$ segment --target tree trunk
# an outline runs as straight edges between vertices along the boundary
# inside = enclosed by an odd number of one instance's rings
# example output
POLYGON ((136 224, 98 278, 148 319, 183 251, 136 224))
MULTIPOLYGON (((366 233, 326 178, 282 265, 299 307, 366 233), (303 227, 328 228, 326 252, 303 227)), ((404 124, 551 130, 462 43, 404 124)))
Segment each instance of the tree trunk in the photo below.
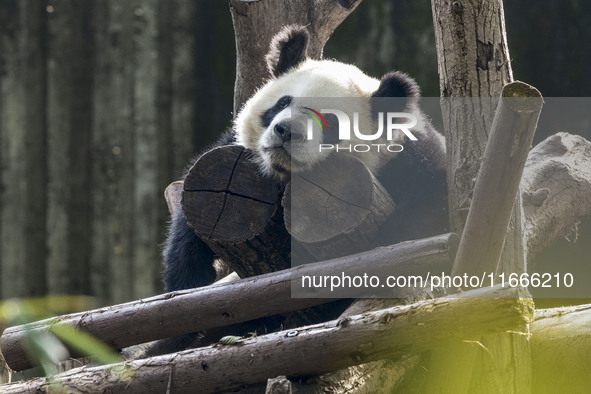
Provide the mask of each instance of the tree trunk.
POLYGON ((47 157, 46 110, 46 65, 47 55, 45 38, 46 34, 45 3, 33 0, 14 0, 2 5, 0 12, 0 84, 2 91, 0 95, 0 193, 1 208, 0 233, 1 269, 0 286, 2 298, 25 296, 41 296, 47 293, 46 246, 47 157))
POLYGON ((491 127, 497 101, 502 87, 513 79, 504 24, 503 4, 501 0, 486 0, 481 2, 438 0, 432 0, 433 15, 438 58, 441 96, 445 98, 442 110, 447 149, 447 166, 451 230, 461 236, 474 184, 491 127), (474 101, 477 108, 471 111, 465 109, 473 103, 472 98, 488 98, 496 98, 492 100, 483 99, 474 101))

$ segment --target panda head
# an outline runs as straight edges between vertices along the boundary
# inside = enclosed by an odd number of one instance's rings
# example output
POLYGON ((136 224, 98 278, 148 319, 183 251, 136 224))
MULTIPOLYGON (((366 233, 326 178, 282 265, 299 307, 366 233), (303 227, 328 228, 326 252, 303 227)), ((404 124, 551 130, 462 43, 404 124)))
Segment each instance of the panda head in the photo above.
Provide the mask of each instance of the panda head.
MULTIPOLYGON (((388 108, 393 112, 412 112, 420 115, 417 104, 420 91, 414 80, 405 74, 398 72, 387 73, 379 80, 369 77, 355 66, 331 60, 311 60, 307 54, 309 35, 306 29, 300 26, 288 26, 273 38, 266 60, 271 77, 245 104, 233 122, 237 143, 253 150, 263 172, 285 179, 292 172, 308 170, 327 157, 326 153, 319 152, 319 144, 324 143, 340 144, 337 133, 315 133, 312 141, 307 138, 308 118, 301 111, 311 99, 315 106, 325 98, 355 98, 355 108, 342 108, 359 113, 358 122, 360 129, 374 130, 378 108, 372 107, 371 97, 397 97, 402 99, 396 101, 398 108, 388 108)), ((389 152, 356 154, 374 172, 395 155, 389 152)), ((329 124, 336 119, 327 115, 326 120, 329 124)), ((404 136, 400 135, 395 142, 401 143, 404 136)), ((349 145, 357 141, 346 141, 349 145)))

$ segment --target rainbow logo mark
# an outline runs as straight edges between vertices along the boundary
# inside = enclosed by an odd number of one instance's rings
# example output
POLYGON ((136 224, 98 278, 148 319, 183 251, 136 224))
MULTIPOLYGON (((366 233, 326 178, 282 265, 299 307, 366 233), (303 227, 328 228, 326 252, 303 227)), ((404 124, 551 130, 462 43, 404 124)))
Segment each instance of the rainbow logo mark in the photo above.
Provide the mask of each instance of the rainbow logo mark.
POLYGON ((305 110, 313 112, 312 113, 304 111, 301 112, 309 116, 315 120, 319 126, 321 130, 323 129, 322 124, 324 124, 325 130, 328 131, 328 128, 327 123, 322 115, 318 112, 311 108, 307 107, 301 107, 305 110))

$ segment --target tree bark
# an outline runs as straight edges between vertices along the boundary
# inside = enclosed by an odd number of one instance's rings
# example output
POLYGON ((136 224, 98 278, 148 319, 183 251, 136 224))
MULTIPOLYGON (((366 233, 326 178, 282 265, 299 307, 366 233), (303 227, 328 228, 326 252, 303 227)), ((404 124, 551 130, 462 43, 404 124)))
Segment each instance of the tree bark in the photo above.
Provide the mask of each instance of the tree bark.
POLYGON ((520 290, 515 288, 492 288, 468 292, 460 296, 419 302, 415 304, 362 314, 296 330, 278 332, 255 338, 243 339, 233 346, 212 346, 192 351, 100 367, 83 367, 55 376, 50 384, 42 378, 3 387, 5 394, 29 391, 46 392, 52 385, 61 385, 68 390, 143 393, 164 392, 168 388, 175 392, 202 392, 207 393, 235 388, 245 384, 254 384, 279 375, 302 376, 330 371, 358 364, 386 358, 397 359, 408 353, 421 352, 454 340, 466 340, 480 335, 514 328, 529 322, 533 315, 533 304, 528 298, 521 298, 520 290))
POLYGON ((501 89, 506 83, 513 81, 505 30, 502 0, 487 0, 482 2, 437 0, 432 0, 432 4, 439 69, 441 97, 448 98, 442 101, 443 106, 442 110, 447 149, 447 172, 451 229, 458 234, 462 233, 473 188, 492 122, 497 100, 474 100, 476 108, 471 111, 465 110, 472 105, 472 98, 485 97, 499 97, 501 89))
POLYGON ((362 394, 387 393, 395 392, 406 375, 413 371, 419 363, 420 356, 416 355, 411 355, 395 361, 389 360, 381 360, 347 368, 332 372, 316 376, 308 377, 304 379, 294 379, 292 382, 293 392, 297 394, 313 394, 317 393, 362 394))

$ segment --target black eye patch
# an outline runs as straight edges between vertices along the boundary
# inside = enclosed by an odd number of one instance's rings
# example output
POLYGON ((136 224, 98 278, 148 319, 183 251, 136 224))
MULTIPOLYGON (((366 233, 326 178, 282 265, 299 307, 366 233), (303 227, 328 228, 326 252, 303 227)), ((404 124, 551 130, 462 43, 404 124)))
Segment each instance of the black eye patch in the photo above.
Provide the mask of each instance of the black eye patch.
POLYGON ((271 123, 277 114, 290 105, 292 101, 292 96, 282 96, 273 106, 263 113, 261 117, 262 125, 267 128, 271 123))

